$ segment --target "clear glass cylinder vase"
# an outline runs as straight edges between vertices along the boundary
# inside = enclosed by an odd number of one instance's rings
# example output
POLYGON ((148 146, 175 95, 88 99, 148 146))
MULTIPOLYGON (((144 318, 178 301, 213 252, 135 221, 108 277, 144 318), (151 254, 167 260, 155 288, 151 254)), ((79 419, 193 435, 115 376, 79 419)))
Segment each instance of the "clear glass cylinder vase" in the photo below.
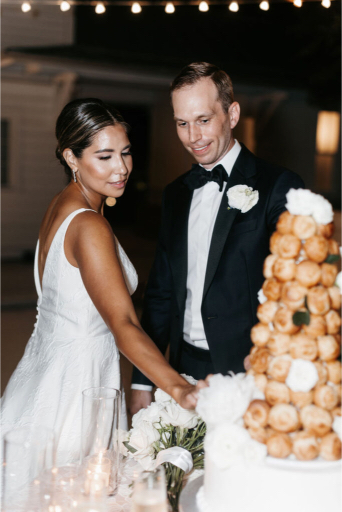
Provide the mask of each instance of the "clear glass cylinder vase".
MULTIPOLYGON (((81 451, 81 462, 85 473, 84 491, 85 495, 94 491, 94 475, 99 477, 98 481, 103 482, 100 486, 104 486, 107 495, 111 495, 115 492, 117 485, 119 470, 119 432, 121 401, 121 392, 115 388, 97 387, 83 390, 82 409, 82 428, 81 451)), ((102 488, 97 490, 102 493, 102 488)))

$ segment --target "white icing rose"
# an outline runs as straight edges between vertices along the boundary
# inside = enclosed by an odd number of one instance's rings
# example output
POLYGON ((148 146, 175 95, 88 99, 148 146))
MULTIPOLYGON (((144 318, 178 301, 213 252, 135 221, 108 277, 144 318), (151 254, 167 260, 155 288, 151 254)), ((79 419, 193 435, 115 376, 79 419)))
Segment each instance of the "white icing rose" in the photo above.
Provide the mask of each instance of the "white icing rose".
POLYGON ((342 420, 341 416, 336 416, 334 419, 332 427, 334 431, 339 437, 342 442, 342 420))
POLYGON ((262 288, 258 291, 258 299, 260 304, 262 304, 267 301, 267 297, 265 296, 263 291, 262 288))
POLYGON ((286 379, 286 384, 292 391, 297 392, 308 392, 315 386, 319 379, 318 373, 315 365, 311 362, 306 360, 300 359, 294 359, 291 364, 290 370, 286 379))
POLYGON ((267 455, 267 446, 255 440, 251 439, 246 445, 243 452, 245 462, 249 465, 250 464, 258 464, 262 463, 267 455))
POLYGON ((257 389, 252 375, 241 374, 225 376, 217 374, 209 379, 209 387, 204 388, 199 391, 199 397, 196 410, 201 417, 207 424, 209 428, 221 423, 234 423, 242 418, 255 394, 257 389))
POLYGON ((325 198, 306 189, 290 189, 286 196, 287 202, 285 206, 290 213, 294 215, 312 215, 314 219, 317 223, 325 225, 333 221, 333 210, 331 205, 325 198))
POLYGON ((199 421, 199 417, 197 413, 193 410, 187 410, 183 408, 175 402, 173 401, 168 403, 164 404, 164 408, 160 412, 161 421, 163 425, 172 425, 178 427, 190 429, 195 427, 199 421))
POLYGON ((339 287, 341 295, 342 293, 342 272, 339 272, 336 278, 335 285, 339 287))
POLYGON ((238 209, 243 213, 245 213, 251 209, 259 200, 259 192, 254 190, 246 185, 236 185, 236 186, 229 188, 227 192, 228 202, 230 207, 238 209))

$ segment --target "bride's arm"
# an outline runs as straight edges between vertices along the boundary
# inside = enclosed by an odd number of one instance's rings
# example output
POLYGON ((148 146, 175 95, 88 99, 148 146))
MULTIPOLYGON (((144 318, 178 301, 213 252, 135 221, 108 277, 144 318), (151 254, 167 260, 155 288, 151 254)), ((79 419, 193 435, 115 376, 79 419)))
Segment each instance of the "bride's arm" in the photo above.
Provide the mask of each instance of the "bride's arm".
POLYGON ((197 401, 197 389, 192 386, 171 367, 153 342, 143 330, 136 315, 134 307, 123 276, 117 254, 112 231, 107 221, 101 215, 91 212, 84 212, 73 220, 67 232, 65 242, 65 252, 69 262, 79 268, 85 286, 95 306, 113 334, 119 350, 157 386, 161 388, 185 408, 193 408, 197 401))

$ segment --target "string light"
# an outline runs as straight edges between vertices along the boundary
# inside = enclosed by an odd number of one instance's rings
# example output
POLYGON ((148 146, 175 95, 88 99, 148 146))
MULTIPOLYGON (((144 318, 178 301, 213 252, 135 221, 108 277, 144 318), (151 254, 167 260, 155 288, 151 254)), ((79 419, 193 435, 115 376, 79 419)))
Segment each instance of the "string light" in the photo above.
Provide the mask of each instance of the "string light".
POLYGON ((139 13, 143 10, 142 9, 139 3, 138 2, 134 2, 131 8, 131 12, 137 14, 135 13, 139 13))
POLYGON ((263 0, 259 5, 259 8, 264 11, 268 11, 269 9, 269 4, 267 0, 263 0))
POLYGON ((329 0, 322 0, 321 5, 326 8, 329 8, 331 5, 331 1, 329 0))
POLYGON ((106 9, 103 3, 99 2, 99 4, 98 2, 95 8, 95 12, 98 14, 103 14, 106 10, 106 9))
POLYGON ((229 10, 232 12, 237 12, 239 10, 239 6, 237 2, 235 1, 234 1, 229 4, 229 10))
POLYGON ((209 6, 207 2, 205 1, 201 1, 199 5, 199 10, 202 12, 207 12, 209 10, 209 6))
POLYGON ((65 0, 63 0, 60 5, 60 8, 62 12, 66 12, 66 11, 70 10, 71 6, 70 6, 69 2, 68 2, 65 0))
POLYGON ((302 7, 302 0, 294 0, 293 3, 293 5, 299 8, 302 7))
POLYGON ((31 6, 28 2, 24 2, 21 6, 21 8, 22 12, 26 13, 30 11, 31 10, 31 6))
POLYGON ((165 7, 165 12, 168 13, 173 13, 175 12, 175 8, 173 4, 174 3, 169 2, 165 7))

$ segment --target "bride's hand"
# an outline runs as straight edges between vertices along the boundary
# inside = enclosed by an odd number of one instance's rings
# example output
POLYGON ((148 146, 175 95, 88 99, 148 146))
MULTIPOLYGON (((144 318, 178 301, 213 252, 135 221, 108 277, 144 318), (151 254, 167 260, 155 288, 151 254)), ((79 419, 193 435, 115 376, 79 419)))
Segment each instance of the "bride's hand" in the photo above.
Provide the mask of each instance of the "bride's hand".
POLYGON ((204 380, 199 380, 196 386, 190 384, 177 388, 174 393, 173 396, 178 403, 185 409, 195 409, 197 404, 199 390, 204 388, 209 385, 209 379, 211 375, 210 375, 204 380))

